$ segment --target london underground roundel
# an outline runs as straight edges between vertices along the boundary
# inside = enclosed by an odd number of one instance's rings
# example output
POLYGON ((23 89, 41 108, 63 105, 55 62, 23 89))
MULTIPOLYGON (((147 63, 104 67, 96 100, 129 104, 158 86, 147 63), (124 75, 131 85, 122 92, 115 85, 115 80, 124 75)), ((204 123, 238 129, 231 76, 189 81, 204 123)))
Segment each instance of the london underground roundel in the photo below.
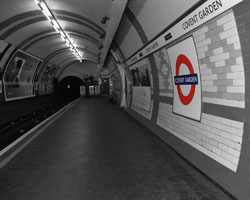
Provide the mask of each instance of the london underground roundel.
POLYGON ((192 64, 188 58, 184 55, 182 54, 178 56, 176 63, 176 76, 174 77, 175 83, 176 86, 177 84, 177 89, 180 100, 183 104, 184 105, 188 105, 193 99, 195 92, 195 85, 199 84, 198 83, 198 78, 196 73, 194 73, 194 70, 192 64), (185 64, 187 67, 190 73, 189 75, 184 75, 180 76, 179 73, 181 64, 185 64), (189 93, 187 96, 183 95, 180 85, 191 85, 191 88, 189 93))
POLYGON ((193 38, 191 37, 167 49, 170 61, 172 71, 173 81, 174 99, 173 108, 173 112, 196 120, 200 120, 201 112, 201 88, 199 78, 200 77, 199 70, 199 65, 196 51, 193 38))

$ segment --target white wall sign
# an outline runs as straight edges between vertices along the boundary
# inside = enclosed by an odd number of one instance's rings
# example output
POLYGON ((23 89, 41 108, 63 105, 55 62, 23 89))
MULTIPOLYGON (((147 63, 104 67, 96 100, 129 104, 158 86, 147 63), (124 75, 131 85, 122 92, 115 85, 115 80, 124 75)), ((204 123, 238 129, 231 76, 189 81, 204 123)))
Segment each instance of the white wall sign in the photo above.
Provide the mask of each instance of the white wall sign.
POLYGON ((83 98, 85 95, 85 86, 81 86, 80 89, 80 94, 83 98))
POLYGON ((164 46, 177 39, 183 35, 191 31, 222 13, 243 1, 244 0, 208 0, 203 4, 184 18, 171 28, 165 32, 156 39, 154 40, 148 45, 145 48, 138 52, 125 63, 129 66, 145 57, 159 49, 164 46))
POLYGON ((100 95, 100 87, 99 86, 95 86, 94 90, 95 94, 96 95, 100 95))
POLYGON ((150 111, 151 99, 151 89, 150 87, 142 86, 134 86, 133 89, 132 103, 133 105, 143 109, 147 111, 150 111))
POLYGON ((169 55, 171 66, 173 78, 174 92, 174 97, 173 112, 196 120, 200 120, 201 114, 201 83, 200 78, 199 65, 196 51, 193 38, 191 37, 167 49, 169 55))

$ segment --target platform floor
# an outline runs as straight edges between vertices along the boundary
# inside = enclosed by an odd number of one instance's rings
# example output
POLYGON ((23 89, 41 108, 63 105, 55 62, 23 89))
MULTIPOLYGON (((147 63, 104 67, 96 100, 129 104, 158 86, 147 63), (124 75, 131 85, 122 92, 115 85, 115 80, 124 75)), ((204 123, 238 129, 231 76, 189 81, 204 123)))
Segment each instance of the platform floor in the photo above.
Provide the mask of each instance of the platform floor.
POLYGON ((80 100, 62 116, 50 126, 12 160, 0 170, 0 200, 230 200, 227 196, 188 164, 174 152, 163 142, 117 106, 111 103, 106 99, 91 98, 80 100))

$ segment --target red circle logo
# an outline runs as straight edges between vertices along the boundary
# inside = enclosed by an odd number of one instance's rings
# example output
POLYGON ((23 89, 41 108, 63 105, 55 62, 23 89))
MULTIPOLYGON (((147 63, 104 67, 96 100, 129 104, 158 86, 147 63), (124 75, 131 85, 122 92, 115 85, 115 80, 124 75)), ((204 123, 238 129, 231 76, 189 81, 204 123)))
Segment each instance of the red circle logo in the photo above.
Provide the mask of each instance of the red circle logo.
MULTIPOLYGON (((177 88, 178 94, 183 105, 187 105, 190 104, 193 99, 195 92, 195 85, 191 85, 191 89, 188 95, 186 96, 182 93, 180 85, 177 85, 177 88)), ((179 76, 179 72, 181 64, 185 64, 188 67, 190 74, 194 74, 193 66, 192 65, 188 58, 184 55, 182 54, 178 56, 176 63, 176 76, 179 76)))

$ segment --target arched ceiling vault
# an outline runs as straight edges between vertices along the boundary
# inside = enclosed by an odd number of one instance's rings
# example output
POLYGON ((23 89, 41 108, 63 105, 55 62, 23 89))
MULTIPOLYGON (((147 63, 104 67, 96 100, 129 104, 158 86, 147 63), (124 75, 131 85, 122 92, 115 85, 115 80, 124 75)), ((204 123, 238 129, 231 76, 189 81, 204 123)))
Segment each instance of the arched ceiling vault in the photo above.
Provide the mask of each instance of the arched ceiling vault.
MULTIPOLYGON (((76 42, 77 48, 83 51, 84 59, 91 61, 102 66, 103 64, 117 28, 119 24, 128 0, 53 0, 37 0, 40 1, 44 1, 47 5, 57 21, 66 34, 76 42), (102 23, 104 17, 107 19, 105 23, 102 23)), ((44 15, 34 0, 24 0, 20 1, 12 0, 4 0, 4 3, 1 3, 0 26, 0 39, 5 41, 44 60, 45 62, 50 62, 56 65, 64 65, 69 62, 75 62, 74 56, 71 51, 67 50, 66 44, 61 40, 60 35, 53 28, 51 24, 44 15)))

